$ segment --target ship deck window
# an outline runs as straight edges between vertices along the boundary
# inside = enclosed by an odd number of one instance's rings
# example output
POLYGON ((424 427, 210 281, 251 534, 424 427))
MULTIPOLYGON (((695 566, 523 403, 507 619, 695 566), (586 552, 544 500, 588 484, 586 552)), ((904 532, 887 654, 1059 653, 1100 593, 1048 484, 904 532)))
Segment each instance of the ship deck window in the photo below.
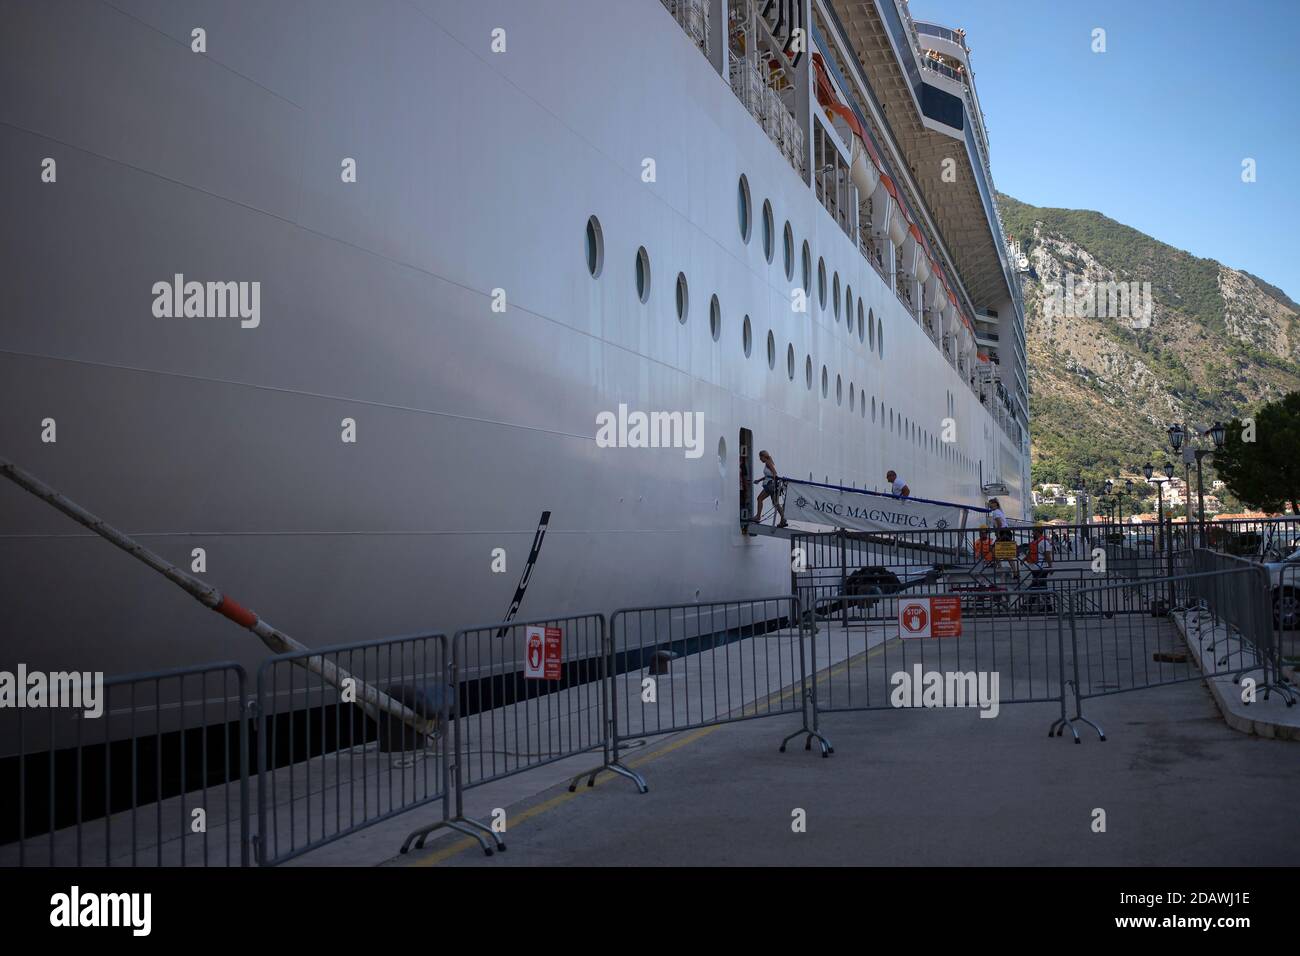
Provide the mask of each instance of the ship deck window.
POLYGON ((857 306, 857 326, 858 336, 860 343, 864 341, 864 337, 865 333, 864 328, 864 319, 861 299, 859 300, 857 306))
POLYGON ((883 358, 884 354, 883 333, 883 326, 879 318, 877 321, 877 332, 876 336, 877 346, 877 350, 880 357, 883 358))
POLYGON ((789 381, 793 381, 795 377, 795 353, 792 344, 789 344, 787 351, 787 368, 789 381))
POLYGON ((720 340, 721 324, 720 304, 716 294, 712 296, 710 306, 710 329, 711 335, 714 341, 720 340))
POLYGON ((853 300, 851 286, 846 284, 845 295, 845 304, 846 322, 851 335, 853 328, 853 300))
POLYGON ((824 310, 826 306, 827 294, 826 273, 824 257, 819 257, 818 264, 818 295, 820 308, 824 310))
POLYGON ((840 280, 837 272, 834 272, 832 288, 833 294, 833 304, 834 314, 837 320, 841 314, 840 307, 841 302, 840 291, 840 280))
POLYGON ((811 255, 808 242, 805 240, 802 246, 802 259, 801 263, 802 271, 802 287, 806 296, 811 296, 811 255))
POLYGON ((738 186, 738 218, 741 235, 744 242, 748 243, 751 234, 750 213, 750 191, 746 176, 741 175, 738 186))
POLYGON ((869 310, 867 325, 869 337, 869 351, 875 351, 875 323, 874 310, 869 310))
POLYGON ((766 261, 771 264, 774 254, 774 228, 773 213, 770 201, 765 200, 763 210, 763 250, 766 261))
POLYGON ((689 302, 689 295, 687 279, 683 273, 679 272, 676 285, 676 305, 679 322, 685 323, 687 319, 689 302))
POLYGON ((794 273, 794 239, 791 225, 787 220, 784 230, 784 267, 787 280, 792 280, 794 273))
POLYGON ((773 333, 769 331, 767 339, 767 351, 769 370, 775 369, 776 354, 775 349, 775 341, 773 333))
POLYGON ((842 405, 843 401, 842 376, 837 374, 836 383, 836 397, 837 405, 842 405))
POLYGON ((743 346, 743 350, 746 357, 750 357, 752 349, 752 334, 750 317, 745 315, 743 321, 742 338, 743 346))
POLYGON ((603 267, 603 237, 601 228, 598 219, 594 216, 589 217, 586 228, 586 256, 588 269, 592 277, 599 277, 603 267))
POLYGON ((636 263, 636 285, 638 297, 642 303, 647 302, 650 294, 650 266, 648 253, 644 247, 640 247, 637 252, 636 263))
POLYGON ((813 386, 813 366, 810 355, 807 354, 805 364, 805 372, 806 386, 808 390, 811 390, 813 386))
POLYGON ((821 389, 823 398, 827 397, 829 392, 828 372, 827 368, 824 364, 821 373, 821 389))

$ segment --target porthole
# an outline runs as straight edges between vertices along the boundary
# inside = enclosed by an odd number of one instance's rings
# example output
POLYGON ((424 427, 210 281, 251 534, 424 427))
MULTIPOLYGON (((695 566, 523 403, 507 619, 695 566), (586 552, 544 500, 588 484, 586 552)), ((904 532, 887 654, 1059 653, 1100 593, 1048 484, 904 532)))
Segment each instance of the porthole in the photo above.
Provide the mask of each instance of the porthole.
POLYGON ((795 377, 795 353, 792 344, 789 343, 787 353, 787 368, 789 381, 793 381, 795 377))
POLYGON ((775 347, 775 341, 773 333, 769 331, 767 339, 767 351, 769 370, 775 369, 776 354, 775 347))
POLYGON ((676 284, 676 306, 679 322, 685 323, 688 315, 689 301, 689 293, 687 280, 684 273, 679 272, 676 284))
POLYGON ((743 350, 746 357, 750 357, 752 349, 752 334, 750 317, 746 315, 743 320, 742 334, 743 350))
POLYGON ((720 473, 724 478, 726 475, 727 453, 726 441, 724 437, 720 437, 718 441, 717 452, 718 464, 720 473))
POLYGON ((846 284, 845 295, 845 306, 846 322, 851 335, 853 328, 853 300, 851 286, 846 284))
POLYGON ((849 402, 850 412, 854 411, 856 407, 855 402, 855 385, 851 381, 849 392, 849 402))
POLYGON ((744 242, 748 243, 751 234, 750 221, 750 192, 747 178, 743 175, 739 178, 738 191, 738 217, 741 236, 744 242))
POLYGON ((840 280, 837 271, 833 276, 832 290, 833 292, 833 310, 837 321, 841 313, 840 308, 841 301, 840 298, 840 280))
POLYGON ((869 309, 867 325, 869 340, 869 351, 875 351, 875 324, 874 311, 869 309))
POLYGON ((806 386, 808 390, 811 390, 813 386, 813 365, 810 356, 806 356, 805 367, 805 372, 806 386))
POLYGON ((818 264, 818 291, 819 307, 823 310, 825 310, 827 298, 827 293, 826 272, 825 268, 824 257, 819 257, 818 264))
POLYGON ((600 224, 594 215, 589 218, 586 228, 586 256, 589 272, 593 278, 599 276, 603 268, 603 236, 600 224))
POLYGON ((836 397, 837 405, 842 405, 843 401, 842 376, 837 374, 836 383, 836 397))
POLYGON ((858 336, 860 343, 864 341, 865 332, 864 323, 864 319, 861 300, 859 300, 857 307, 857 326, 858 336))
POLYGON ((806 296, 811 296, 811 255, 809 246, 807 241, 805 240, 802 245, 801 269, 802 279, 802 287, 806 296))
POLYGON ((774 254, 774 225, 772 208, 770 202, 765 199, 763 210, 763 250, 766 261, 771 264, 774 254))
POLYGON ((876 400, 874 396, 871 399, 871 421, 874 423, 876 420, 876 400))
POLYGON ((644 247, 640 247, 637 253, 635 269, 637 294, 642 303, 647 302, 650 294, 650 266, 648 254, 644 247))
POLYGON ((824 398, 828 397, 829 391, 829 383, 827 366, 823 365, 821 372, 821 387, 822 397, 824 398))
POLYGON ((876 337, 877 345, 877 350, 880 357, 883 358, 884 354, 883 333, 883 326, 880 319, 877 319, 877 333, 876 337))
POLYGON ((787 280, 792 280, 794 273, 794 239, 791 224, 787 221, 784 230, 784 267, 787 280))
POLYGON ((710 310, 710 329, 711 335, 714 341, 720 340, 721 324, 720 304, 716 294, 711 297, 710 310))

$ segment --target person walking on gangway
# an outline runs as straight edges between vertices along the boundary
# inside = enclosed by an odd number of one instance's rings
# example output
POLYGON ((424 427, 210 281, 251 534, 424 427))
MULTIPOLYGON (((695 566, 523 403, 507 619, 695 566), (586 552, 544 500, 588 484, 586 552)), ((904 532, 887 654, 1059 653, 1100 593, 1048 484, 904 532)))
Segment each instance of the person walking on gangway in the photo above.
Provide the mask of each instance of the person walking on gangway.
POLYGON ((770 497, 780 520, 777 527, 784 528, 788 526, 781 501, 778 473, 773 460, 768 451, 761 450, 758 457, 764 464, 764 474, 762 478, 754 480, 756 484, 761 483, 762 489, 757 501, 757 515, 755 521, 759 523, 762 519, 764 500, 770 497))
POLYGON ((1012 540, 1010 529, 1005 513, 996 498, 988 499, 989 514, 988 519, 990 524, 996 532, 998 540, 1012 540))
POLYGON ((891 489, 890 493, 897 497, 910 497, 910 489, 906 483, 899 477, 895 471, 891 469, 886 474, 886 480, 890 483, 891 489))

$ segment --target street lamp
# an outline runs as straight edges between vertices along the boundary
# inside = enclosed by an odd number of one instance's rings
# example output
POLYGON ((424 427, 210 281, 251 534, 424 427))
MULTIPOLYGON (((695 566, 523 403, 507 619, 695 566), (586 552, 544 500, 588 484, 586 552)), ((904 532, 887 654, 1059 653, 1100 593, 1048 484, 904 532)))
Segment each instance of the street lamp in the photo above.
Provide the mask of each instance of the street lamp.
POLYGON ((1196 448, 1194 452, 1197 470, 1198 484, 1198 515, 1199 533, 1202 547, 1205 546, 1204 512, 1203 497, 1203 482, 1202 459, 1208 455, 1212 455, 1223 447, 1225 432, 1224 426, 1217 421, 1209 429, 1201 433, 1202 437, 1206 434, 1210 435, 1214 446, 1213 449, 1196 448))
POLYGON ((1154 469, 1150 462, 1144 465, 1142 471, 1148 482, 1156 484, 1158 493, 1158 519, 1157 524, 1162 544, 1168 542, 1169 536, 1164 527, 1163 508, 1163 485, 1170 482, 1173 478, 1176 468, 1171 462, 1167 462, 1163 465, 1162 470, 1166 477, 1162 480, 1153 478, 1154 469))
MULTIPOLYGON (((1225 436, 1225 426, 1217 420, 1211 427, 1198 433, 1199 437, 1209 435, 1214 447, 1189 449, 1196 462, 1198 481, 1198 519, 1200 542, 1203 547, 1205 543, 1204 534, 1203 477, 1202 459, 1208 455, 1212 455, 1223 447, 1225 436)), ((1167 430, 1171 447, 1175 453, 1179 452, 1185 440, 1190 439, 1190 428, 1174 422, 1167 430)), ((1184 462, 1190 466, 1185 455, 1184 462)))

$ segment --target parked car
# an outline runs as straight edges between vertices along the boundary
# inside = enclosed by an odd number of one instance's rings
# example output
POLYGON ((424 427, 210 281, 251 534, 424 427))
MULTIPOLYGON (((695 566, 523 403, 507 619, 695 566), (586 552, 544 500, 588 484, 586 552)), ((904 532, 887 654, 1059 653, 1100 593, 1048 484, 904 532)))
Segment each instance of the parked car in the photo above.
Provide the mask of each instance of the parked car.
POLYGON ((1300 548, 1298 548, 1280 561, 1265 561, 1264 565, 1269 572, 1273 595, 1274 619, 1275 625, 1284 630, 1294 630, 1300 627, 1300 548))

